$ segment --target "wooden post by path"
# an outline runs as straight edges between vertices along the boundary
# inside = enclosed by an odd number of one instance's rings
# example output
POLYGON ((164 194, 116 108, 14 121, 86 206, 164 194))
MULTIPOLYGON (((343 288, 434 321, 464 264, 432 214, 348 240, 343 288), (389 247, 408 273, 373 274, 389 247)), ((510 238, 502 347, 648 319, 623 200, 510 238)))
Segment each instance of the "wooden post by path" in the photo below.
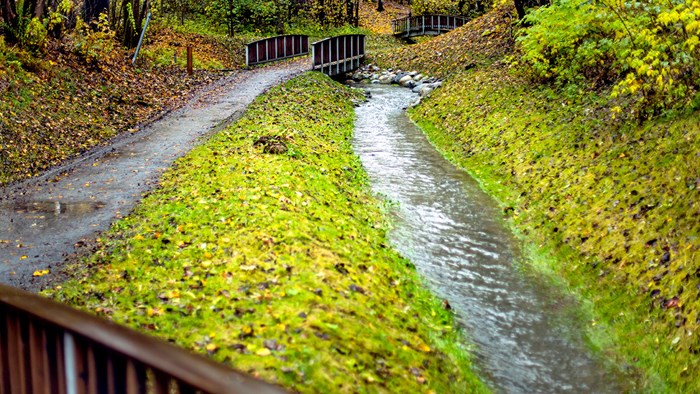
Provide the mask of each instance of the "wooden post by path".
POLYGON ((192 46, 187 45, 187 72, 190 77, 193 73, 193 50, 192 46))

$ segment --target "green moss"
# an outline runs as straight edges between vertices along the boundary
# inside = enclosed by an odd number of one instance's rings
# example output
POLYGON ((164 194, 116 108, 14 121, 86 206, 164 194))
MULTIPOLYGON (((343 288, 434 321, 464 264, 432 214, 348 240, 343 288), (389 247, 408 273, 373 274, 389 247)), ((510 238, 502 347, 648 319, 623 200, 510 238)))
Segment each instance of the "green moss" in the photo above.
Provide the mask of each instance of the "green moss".
POLYGON ((550 89, 527 84, 500 68, 492 66, 458 74, 411 113, 434 143, 451 159, 469 171, 487 191, 501 201, 513 227, 530 244, 529 253, 544 269, 562 277, 592 307, 591 337, 598 348, 614 357, 624 357, 628 368, 646 370, 645 390, 662 391, 665 383, 670 391, 694 392, 700 390, 700 383, 696 378, 700 370, 698 327, 700 276, 699 266, 700 202, 698 198, 700 168, 694 164, 700 157, 699 126, 696 115, 672 120, 658 120, 640 125, 618 122, 600 103, 606 98, 580 92, 574 99, 550 89))
POLYGON ((366 176, 350 145, 353 115, 352 101, 362 96, 317 73, 308 73, 268 92, 254 102, 241 120, 177 162, 177 167, 165 174, 160 188, 146 198, 134 213, 114 226, 91 261, 92 267, 53 292, 53 297, 168 340, 300 392, 483 392, 487 390, 469 370, 470 364, 451 316, 421 284, 412 266, 388 246, 383 211, 369 193, 366 176), (284 142, 288 148, 287 154, 267 154, 253 142, 265 136, 284 142))

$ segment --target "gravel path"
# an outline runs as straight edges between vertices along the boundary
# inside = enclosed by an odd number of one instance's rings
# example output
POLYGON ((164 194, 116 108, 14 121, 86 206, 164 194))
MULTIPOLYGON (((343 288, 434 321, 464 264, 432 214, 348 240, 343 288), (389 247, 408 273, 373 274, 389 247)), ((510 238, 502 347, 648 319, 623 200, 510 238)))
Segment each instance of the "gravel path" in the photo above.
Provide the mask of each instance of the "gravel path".
POLYGON ((97 235, 108 228, 113 221, 129 213, 145 193, 155 187, 163 171, 170 167, 174 160, 182 156, 208 136, 237 119, 256 97, 271 87, 308 69, 308 60, 302 59, 292 63, 239 72, 219 82, 178 110, 169 113, 162 118, 143 127, 135 133, 118 138, 109 146, 96 149, 63 166, 52 170, 36 178, 5 187, 0 192, 0 282, 31 291, 36 291, 62 279, 61 269, 65 264, 88 252, 97 235), (49 270, 47 275, 33 276, 34 271, 49 270))

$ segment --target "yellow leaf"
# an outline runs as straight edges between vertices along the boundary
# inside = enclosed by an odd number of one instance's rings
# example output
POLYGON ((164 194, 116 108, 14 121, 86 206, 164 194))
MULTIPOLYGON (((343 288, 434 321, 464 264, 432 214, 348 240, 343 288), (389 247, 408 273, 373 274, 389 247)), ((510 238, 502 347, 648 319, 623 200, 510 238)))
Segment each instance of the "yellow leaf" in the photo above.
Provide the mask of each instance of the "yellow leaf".
POLYGON ((271 353, 270 349, 264 348, 259 350, 256 353, 256 355, 261 356, 269 356, 271 353))
POLYGON ((424 344, 422 344, 418 346, 418 349, 423 352, 427 352, 426 353, 431 351, 431 349, 428 345, 424 344))
POLYGON ((33 276, 36 277, 40 277, 48 274, 50 271, 49 269, 45 269, 43 270, 38 270, 33 273, 33 276))
POLYGON ((217 349, 217 346, 215 344, 211 343, 207 345, 205 349, 208 351, 213 351, 217 349))

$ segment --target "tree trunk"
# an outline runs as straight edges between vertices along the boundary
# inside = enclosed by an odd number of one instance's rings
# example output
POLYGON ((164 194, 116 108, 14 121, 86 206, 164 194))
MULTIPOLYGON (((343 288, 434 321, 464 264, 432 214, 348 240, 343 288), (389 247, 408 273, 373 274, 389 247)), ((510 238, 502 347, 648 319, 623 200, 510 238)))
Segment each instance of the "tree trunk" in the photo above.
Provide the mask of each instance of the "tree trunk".
POLYGON ((86 22, 90 22, 97 19, 101 13, 107 13, 110 5, 108 0, 85 0, 84 7, 84 16, 86 22))
POLYGON ((514 0, 514 3, 519 19, 523 19, 526 14, 526 9, 529 8, 541 6, 546 6, 550 4, 550 0, 514 0))
POLYGON ((359 13, 360 1, 362 0, 357 0, 355 10, 355 21, 354 25, 355 27, 359 27, 359 13))
POLYGON ((377 11, 379 12, 383 12, 385 10, 383 4, 383 0, 378 0, 377 3, 377 11))
POLYGON ((7 39, 8 43, 16 43, 19 41, 19 37, 16 37, 16 30, 18 27, 18 17, 16 13, 16 6, 14 0, 0 0, 2 3, 2 16, 5 23, 11 30, 4 29, 4 34, 7 39))

